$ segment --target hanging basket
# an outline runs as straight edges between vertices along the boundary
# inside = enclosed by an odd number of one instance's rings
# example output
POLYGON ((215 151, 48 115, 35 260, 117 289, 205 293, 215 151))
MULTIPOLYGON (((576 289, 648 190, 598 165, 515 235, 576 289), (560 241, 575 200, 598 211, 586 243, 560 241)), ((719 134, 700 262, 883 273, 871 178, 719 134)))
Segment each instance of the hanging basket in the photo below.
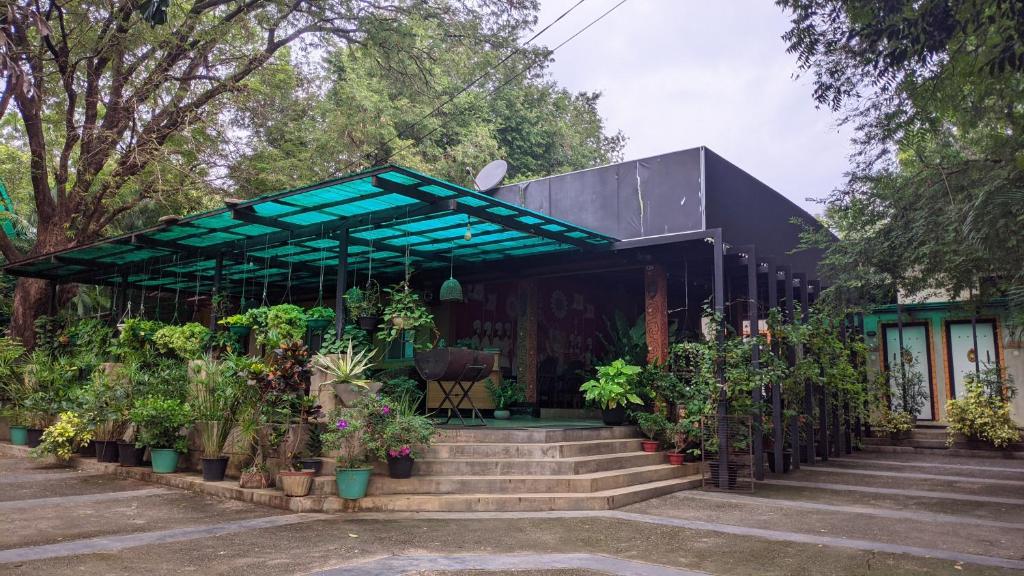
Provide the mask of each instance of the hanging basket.
POLYGON ((240 338, 244 338, 248 336, 251 331, 251 327, 242 325, 234 325, 228 327, 228 331, 233 335, 240 338))
POLYGON ((440 289, 440 301, 445 302, 462 302, 464 299, 463 289, 459 281, 452 277, 451 277, 443 283, 440 289))
POLYGON ((307 326, 311 331, 319 333, 326 329, 329 325, 330 321, 326 319, 308 319, 307 322, 307 326))
POLYGON ((361 329, 367 331, 371 332, 376 331, 380 323, 380 316, 360 316, 358 319, 358 324, 361 329))

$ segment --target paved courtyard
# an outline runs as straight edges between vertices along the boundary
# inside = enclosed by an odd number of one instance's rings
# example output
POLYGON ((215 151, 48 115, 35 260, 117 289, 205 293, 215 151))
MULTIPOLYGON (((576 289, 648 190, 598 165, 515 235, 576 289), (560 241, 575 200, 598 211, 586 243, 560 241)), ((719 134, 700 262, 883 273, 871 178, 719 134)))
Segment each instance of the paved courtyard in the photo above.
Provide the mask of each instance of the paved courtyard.
POLYGON ((85 471, 57 468, 21 458, 0 457, 0 574, 329 574, 337 576, 411 574, 501 574, 556 576, 606 574, 649 576, 780 574, 1020 574, 1024 567, 1024 461, 865 453, 768 479, 752 495, 685 491, 609 512, 349 515, 298 514, 85 471))

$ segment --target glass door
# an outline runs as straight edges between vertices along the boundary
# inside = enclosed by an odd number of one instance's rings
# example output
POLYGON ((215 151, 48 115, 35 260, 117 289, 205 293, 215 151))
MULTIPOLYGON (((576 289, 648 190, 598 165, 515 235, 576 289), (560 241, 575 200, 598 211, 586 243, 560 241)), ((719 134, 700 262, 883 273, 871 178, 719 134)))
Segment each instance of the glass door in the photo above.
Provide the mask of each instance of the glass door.
POLYGON ((995 326, 993 321, 976 321, 975 326, 977 337, 977 350, 975 350, 974 336, 970 322, 959 322, 951 322, 947 325, 949 346, 947 351, 952 379, 952 386, 954 397, 959 398, 963 396, 965 392, 964 378, 979 368, 983 370, 988 367, 998 365, 997 344, 995 333, 995 326))
MULTIPOLYGON (((918 420, 934 420, 934 415, 932 409, 932 381, 930 367, 930 359, 928 329, 925 324, 904 324, 902 331, 903 346, 904 352, 903 359, 905 368, 908 372, 916 372, 921 374, 925 387, 925 402, 918 416, 918 420)), ((900 361, 898 355, 900 337, 898 326, 889 325, 884 327, 885 337, 885 362, 886 370, 891 373, 900 369, 900 361)), ((894 389, 893 394, 897 393, 894 389)))

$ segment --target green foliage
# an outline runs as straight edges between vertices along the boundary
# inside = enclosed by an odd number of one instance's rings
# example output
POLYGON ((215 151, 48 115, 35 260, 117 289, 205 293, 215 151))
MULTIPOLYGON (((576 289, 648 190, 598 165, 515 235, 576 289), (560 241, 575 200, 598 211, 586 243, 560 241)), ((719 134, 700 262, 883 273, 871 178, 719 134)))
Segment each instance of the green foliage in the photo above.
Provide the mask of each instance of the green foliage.
POLYGON ((234 326, 240 326, 251 327, 252 323, 251 316, 248 314, 234 314, 218 320, 218 324, 229 327, 234 326))
POLYGON ((889 404, 892 411, 909 414, 916 419, 926 403, 928 394, 923 374, 918 368, 918 361, 908 350, 904 350, 902 361, 890 361, 897 365, 884 375, 891 395, 889 404))
POLYGON ((92 440, 93 432, 86 422, 77 414, 73 412, 64 412, 59 415, 58 420, 43 431, 42 440, 40 444, 29 453, 36 458, 51 455, 61 462, 68 462, 79 448, 92 440))
POLYGON ((346 323, 343 330, 343 334, 340 339, 336 337, 336 332, 333 326, 328 328, 324 333, 321 345, 319 352, 323 354, 336 354, 344 352, 347 348, 347 344, 350 340, 357 349, 362 349, 371 347, 372 343, 368 333, 351 323, 346 323))
POLYGON ((1008 400, 1005 386, 998 386, 994 391, 990 383, 986 384, 986 380, 999 380, 998 376, 981 376, 972 374, 966 378, 965 386, 966 392, 964 398, 948 400, 945 416, 949 422, 947 445, 952 445, 958 433, 970 439, 986 441, 996 448, 1002 448, 1012 443, 1020 442, 1021 434, 1010 414, 1010 404, 1008 400))
POLYGON ((886 408, 882 412, 876 423, 878 428, 889 435, 897 438, 911 431, 915 422, 915 417, 907 412, 899 410, 891 410, 886 408))
POLYGON ((526 401, 526 393, 525 386, 514 379, 505 379, 499 383, 489 380, 486 382, 485 386, 491 397, 496 409, 502 410, 514 404, 526 401))
POLYGON ((365 377, 368 370, 373 367, 373 358, 375 351, 371 349, 356 349, 349 339, 347 350, 332 357, 321 353, 314 357, 313 365, 327 374, 331 378, 329 385, 347 384, 358 389, 367 389, 370 383, 369 379, 365 377))
POLYGON ((384 379, 380 392, 382 395, 392 398, 400 398, 410 396, 422 396, 419 382, 406 376, 398 376, 384 379))
POLYGON ((415 404, 407 399, 403 401, 391 399, 382 395, 363 395, 358 405, 362 415, 363 439, 367 451, 382 460, 389 456, 415 456, 415 449, 429 445, 435 431, 433 424, 428 417, 414 413, 415 404))
POLYGON ((117 351, 122 358, 140 358, 152 353, 157 349, 153 339, 155 335, 165 325, 159 321, 136 318, 130 318, 125 320, 121 326, 117 344, 117 351))
POLYGON ((842 240, 838 241, 823 230, 807 230, 804 244, 828 249, 820 270, 835 300, 889 303, 898 290, 911 294, 937 289, 953 295, 971 290, 980 302, 1004 295, 1009 298, 1017 327, 1024 324, 1024 235, 1006 233, 1020 228, 1024 220, 1024 119, 1017 107, 1024 98, 1024 63, 1020 40, 1020 6, 1012 2, 951 2, 940 0, 867 3, 844 0, 778 0, 793 13, 792 28, 785 36, 803 69, 813 74, 816 101, 844 112, 844 121, 856 126, 854 166, 845 185, 832 194, 826 202, 826 223, 842 240))
POLYGON ((197 359, 207 350, 211 334, 210 330, 198 323, 192 322, 180 326, 174 325, 168 325, 161 328, 153 335, 153 342, 162 353, 173 353, 183 360, 192 360, 197 359))
POLYGON ((632 412, 632 416, 641 432, 650 440, 654 440, 660 435, 664 434, 670 423, 666 417, 659 412, 651 412, 642 411, 638 412, 632 412))
POLYGON ((273 349, 284 343, 303 340, 306 332, 306 313, 301 307, 290 304, 280 304, 270 307, 265 307, 250 309, 247 313, 256 336, 258 345, 267 349, 273 349))
POLYGON ((643 403, 637 394, 635 388, 641 370, 640 366, 630 365, 620 358, 607 365, 598 367, 596 379, 585 382, 580 388, 586 401, 603 409, 612 409, 630 404, 639 404, 643 403))
POLYGON ((434 340, 428 340, 421 336, 425 332, 436 333, 433 316, 422 302, 418 294, 411 289, 406 280, 392 287, 384 289, 388 296, 387 303, 382 314, 382 323, 380 327, 383 331, 382 336, 386 342, 392 342, 399 338, 405 330, 416 331, 417 337, 414 341, 414 345, 417 349, 430 348, 434 340))
POLYGON ((203 456, 209 458, 219 457, 223 451, 224 446, 243 403, 246 399, 244 389, 246 384, 231 362, 207 355, 194 365, 189 381, 189 390, 188 401, 197 424, 203 449, 203 456))
POLYGON ((188 405, 180 400, 155 396, 146 396, 136 401, 130 412, 130 419, 139 429, 136 440, 136 446, 163 449, 173 449, 179 452, 187 452, 187 431, 194 421, 194 417, 188 405))
POLYGON ((363 441, 364 433, 364 410, 358 405, 351 408, 337 408, 328 413, 326 428, 321 435, 322 448, 326 452, 337 452, 336 460, 338 467, 343 469, 362 468, 367 465, 367 452, 363 441))
POLYGON ((130 422, 130 410, 134 402, 134 384, 129 368, 112 366, 105 369, 94 370, 81 396, 81 408, 84 419, 96 430, 96 439, 106 441, 123 439, 130 422))
POLYGON ((345 302, 350 314, 353 318, 368 317, 375 317, 379 315, 381 310, 381 297, 379 285, 375 281, 369 280, 364 288, 354 287, 347 290, 344 295, 345 302))
POLYGON ((641 365, 646 362, 648 350, 646 336, 645 315, 641 314, 633 324, 629 324, 625 316, 620 310, 616 310, 612 319, 604 318, 607 333, 598 333, 598 337, 604 348, 606 361, 610 361, 620 358, 631 364, 641 365))
POLYGON ((321 306, 317 306, 306 310, 306 316, 307 320, 325 320, 329 322, 334 322, 336 315, 335 311, 331 308, 321 306))
POLYGON ((24 401, 32 391, 24 376, 25 349, 19 341, 13 338, 3 337, 0 341, 0 413, 7 417, 12 425, 27 425, 27 415, 24 408, 24 401))

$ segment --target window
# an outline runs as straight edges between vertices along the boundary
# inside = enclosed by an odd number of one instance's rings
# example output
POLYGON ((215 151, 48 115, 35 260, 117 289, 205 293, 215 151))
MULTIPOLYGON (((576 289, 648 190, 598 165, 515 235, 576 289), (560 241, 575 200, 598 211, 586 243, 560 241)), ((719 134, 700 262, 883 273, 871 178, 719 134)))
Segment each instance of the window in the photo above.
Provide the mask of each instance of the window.
POLYGON ((401 360, 413 358, 414 350, 414 346, 415 330, 405 330, 401 333, 401 337, 397 338, 389 345, 385 356, 387 360, 401 360))

